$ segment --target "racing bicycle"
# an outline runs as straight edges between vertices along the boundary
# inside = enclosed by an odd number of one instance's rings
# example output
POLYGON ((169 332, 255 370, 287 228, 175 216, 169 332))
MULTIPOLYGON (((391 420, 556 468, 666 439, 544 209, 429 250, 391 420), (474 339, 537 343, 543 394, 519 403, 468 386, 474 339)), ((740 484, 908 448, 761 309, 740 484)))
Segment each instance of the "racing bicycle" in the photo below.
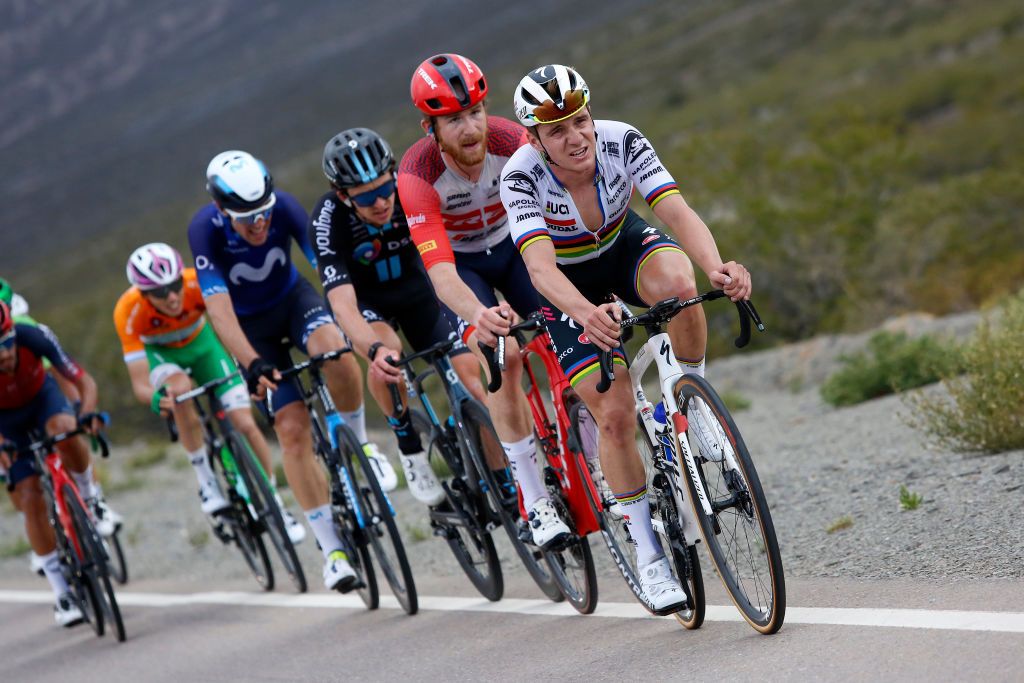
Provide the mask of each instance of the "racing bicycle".
MULTIPOLYGON (((760 633, 771 634, 781 629, 785 614, 785 585, 783 567, 771 515, 756 469, 738 429, 720 397, 706 380, 696 374, 684 374, 675 358, 665 325, 683 309, 726 296, 719 289, 681 301, 676 297, 660 301, 643 314, 626 316, 619 322, 620 328, 643 326, 648 338, 630 363, 629 369, 650 489, 653 493, 652 523, 691 604, 676 617, 688 628, 696 628, 703 617, 703 590, 698 594, 699 563, 695 543, 701 538, 728 593, 746 621, 760 633), (647 398, 640 382, 651 364, 656 364, 661 401, 656 407, 647 398), (657 419, 662 410, 665 421, 657 419)), ((602 514, 608 527, 617 531, 604 534, 620 571, 641 600, 636 577, 636 558, 628 543, 628 534, 621 520, 615 520, 615 506, 607 506, 602 514)), ((749 342, 752 322, 761 332, 765 328, 750 301, 737 301, 741 333, 734 343, 740 348, 749 342)), ((614 376, 611 352, 600 353, 601 378, 597 390, 607 391, 614 376)))
POLYGON ((418 611, 418 598, 412 572, 395 519, 395 510, 379 484, 369 460, 357 438, 338 412, 327 388, 321 369, 323 364, 338 358, 352 349, 345 348, 314 356, 281 372, 281 381, 295 379, 311 418, 314 451, 327 469, 332 511, 335 524, 357 578, 355 588, 369 610, 379 608, 379 588, 370 553, 371 548, 379 566, 395 597, 405 612, 411 615, 418 611), (302 382, 302 374, 308 375, 308 382, 302 382))

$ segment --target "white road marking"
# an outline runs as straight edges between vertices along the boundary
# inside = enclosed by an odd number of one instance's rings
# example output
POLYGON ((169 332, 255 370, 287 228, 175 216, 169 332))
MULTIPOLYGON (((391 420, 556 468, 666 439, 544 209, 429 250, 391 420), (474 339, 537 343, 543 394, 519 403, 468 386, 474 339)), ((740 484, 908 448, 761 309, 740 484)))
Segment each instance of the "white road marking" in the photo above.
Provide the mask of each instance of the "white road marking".
MULTIPOLYGON (((788 607, 785 624, 826 625, 1024 633, 1024 612, 1007 612, 901 609, 788 607)), ((243 592, 157 593, 121 591, 118 595, 118 603, 128 606, 167 608, 210 604, 286 608, 366 609, 357 595, 247 593, 243 592)), ((579 616, 569 604, 540 600, 507 598, 497 602, 470 597, 420 596, 419 601, 420 611, 477 612, 559 617, 579 616)), ((660 619, 647 612, 637 603, 600 603, 591 618, 660 619)), ((47 591, 0 590, 0 603, 52 603, 53 595, 47 591)), ((733 606, 709 606, 706 611, 706 621, 741 622, 743 618, 733 606)), ((381 595, 381 609, 401 610, 400 606, 393 596, 381 595)))

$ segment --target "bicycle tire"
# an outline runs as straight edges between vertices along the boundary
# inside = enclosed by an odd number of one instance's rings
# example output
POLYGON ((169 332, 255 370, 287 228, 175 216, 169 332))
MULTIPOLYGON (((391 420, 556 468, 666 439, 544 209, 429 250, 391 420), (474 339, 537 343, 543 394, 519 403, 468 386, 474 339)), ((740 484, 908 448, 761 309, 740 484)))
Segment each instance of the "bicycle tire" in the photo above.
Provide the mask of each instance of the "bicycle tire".
POLYGON ((119 539, 119 530, 109 537, 101 537, 109 561, 108 565, 111 577, 120 585, 125 585, 128 580, 128 570, 122 546, 119 539))
POLYGON ((228 434, 229 447, 233 453, 238 470, 250 494, 250 502, 255 510, 259 524, 269 536, 273 546, 283 566, 288 573, 298 593, 304 593, 307 589, 307 582, 298 556, 287 532, 283 517, 267 478, 247 442, 239 433, 233 431, 228 434))
MULTIPOLYGON (((349 553, 349 561, 362 581, 363 585, 355 589, 369 611, 379 609, 380 599, 380 593, 370 552, 367 543, 355 540, 353 553, 349 553)), ((362 530, 357 533, 362 534, 362 530)))
POLYGON ((125 642, 126 632, 110 579, 106 557, 100 537, 79 498, 72 493, 66 500, 71 517, 83 556, 83 568, 88 576, 97 600, 97 607, 102 611, 104 624, 109 623, 113 626, 115 637, 120 642, 125 642))
MULTIPOLYGON (((249 504, 238 485, 240 474, 236 475, 236 479, 233 483, 227 476, 227 465, 225 461, 225 451, 221 450, 219 457, 210 459, 217 461, 220 466, 214 468, 222 491, 226 491, 230 506, 226 511, 220 514, 220 518, 231 527, 232 538, 258 585, 265 591, 273 590, 275 581, 268 553, 258 530, 258 520, 254 520, 249 504)), ((242 476, 241 486, 248 494, 248 485, 242 476)), ((234 455, 228 451, 230 457, 234 460, 234 455)))
POLYGON ((418 612, 418 599, 414 579, 404 546, 396 524, 392 505, 381 488, 369 460, 352 431, 339 425, 335 427, 335 443, 342 444, 347 451, 347 458, 350 464, 353 458, 358 461, 363 476, 357 487, 366 526, 363 530, 377 559, 377 566, 383 574, 399 604, 409 616, 418 612))
POLYGON ((485 409, 474 400, 463 403, 462 412, 463 442, 485 486, 491 509, 500 521, 515 551, 529 574, 545 596, 556 603, 566 599, 559 587, 552 570, 545 560, 541 550, 527 545, 520 537, 520 515, 518 509, 518 496, 503 495, 502 489, 488 463, 485 452, 497 450, 504 460, 504 450, 485 409))
MULTIPOLYGON (((459 508, 465 518, 471 520, 472 526, 446 525, 441 530, 449 548, 469 580, 482 596, 491 601, 501 600, 504 587, 500 560, 490 532, 485 529, 483 520, 487 519, 486 503, 476 498, 460 478, 452 478, 448 503, 459 508)), ((426 451, 429 459, 437 457, 446 462, 459 457, 450 452, 457 452, 457 447, 448 441, 446 435, 440 434, 432 423, 420 411, 410 410, 413 426, 421 436, 429 435, 426 451), (446 449, 450 451, 449 456, 442 455, 446 449)))
MULTIPOLYGON (((683 532, 683 522, 677 506, 677 500, 665 477, 660 478, 662 485, 661 490, 656 484, 660 479, 649 472, 649 491, 653 492, 652 503, 652 512, 657 513, 662 525, 663 532, 657 534, 663 550, 671 562, 673 574, 687 595, 689 607, 673 614, 677 621, 688 630, 696 630, 703 624, 706 614, 706 600, 702 573, 696 546, 690 543, 690 539, 686 539, 683 532)), ((643 442, 648 455, 645 464, 653 461, 652 446, 644 437, 643 442)))
MULTIPOLYGON (((63 544, 62 558, 69 566, 69 584, 73 596, 85 619, 98 637, 102 637, 105 633, 104 612, 100 599, 98 583, 95 579, 95 573, 87 564, 87 550, 81 541, 76 542, 57 527, 62 525, 58 514, 53 521, 59 547, 63 544)), ((78 533, 70 502, 76 495, 76 489, 65 483, 61 490, 76 539, 78 533)))
POLYGON ((598 601, 598 591, 595 565, 587 536, 577 535, 566 505, 562 502, 560 494, 552 492, 551 499, 562 519, 568 523, 573 534, 571 540, 558 549, 543 551, 543 555, 551 570, 557 586, 568 603, 581 614, 591 614, 596 608, 598 601))
POLYGON ((763 634, 773 634, 781 628, 785 615, 785 583, 781 557, 771 516, 756 469, 738 429, 721 399, 707 381, 691 373, 680 379, 673 390, 679 407, 691 416, 687 434, 699 472, 713 508, 713 519, 704 514, 691 478, 685 476, 689 496, 710 556, 730 597, 745 619, 754 629, 763 634), (729 466, 727 457, 708 458, 699 452, 699 443, 696 411, 703 405, 715 421, 712 425, 720 447, 730 449, 738 469, 729 466))

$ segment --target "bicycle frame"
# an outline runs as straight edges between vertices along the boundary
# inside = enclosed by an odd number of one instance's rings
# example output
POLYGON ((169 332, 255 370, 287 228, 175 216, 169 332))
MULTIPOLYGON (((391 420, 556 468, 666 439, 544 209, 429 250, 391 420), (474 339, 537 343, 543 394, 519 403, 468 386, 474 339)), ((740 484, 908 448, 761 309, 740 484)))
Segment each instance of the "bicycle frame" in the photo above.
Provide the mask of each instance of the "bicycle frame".
MULTIPOLYGON (((564 399, 572 393, 572 388, 558 362, 549 333, 542 327, 529 342, 525 343, 520 338, 520 352, 525 375, 530 384, 525 393, 538 431, 537 435, 546 458, 558 478, 571 513, 577 534, 583 536, 600 530, 600 522, 590 502, 601 500, 590 476, 582 477, 580 467, 587 467, 582 461, 583 453, 569 450, 570 420, 564 399), (555 413, 556 423, 551 421, 530 360, 531 356, 540 357, 550 382, 550 397, 555 413), (540 433, 538 425, 544 425, 544 433, 540 433)), ((525 516, 520 495, 520 512, 525 516)))

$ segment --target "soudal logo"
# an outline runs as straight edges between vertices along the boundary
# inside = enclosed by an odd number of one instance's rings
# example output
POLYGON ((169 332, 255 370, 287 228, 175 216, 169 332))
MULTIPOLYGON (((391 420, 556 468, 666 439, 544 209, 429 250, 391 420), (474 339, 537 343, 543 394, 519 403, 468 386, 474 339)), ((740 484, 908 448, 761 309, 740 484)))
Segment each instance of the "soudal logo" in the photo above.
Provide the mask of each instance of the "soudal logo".
POLYGON ((417 73, 427 84, 432 90, 437 90, 437 85, 433 80, 422 67, 417 69, 417 73))
POLYGON ((591 343, 588 337, 585 333, 581 333, 578 338, 578 341, 583 344, 589 344, 591 343))
POLYGON ((555 215, 569 215, 569 207, 565 204, 556 204, 549 200, 547 200, 545 209, 547 213, 555 215))

